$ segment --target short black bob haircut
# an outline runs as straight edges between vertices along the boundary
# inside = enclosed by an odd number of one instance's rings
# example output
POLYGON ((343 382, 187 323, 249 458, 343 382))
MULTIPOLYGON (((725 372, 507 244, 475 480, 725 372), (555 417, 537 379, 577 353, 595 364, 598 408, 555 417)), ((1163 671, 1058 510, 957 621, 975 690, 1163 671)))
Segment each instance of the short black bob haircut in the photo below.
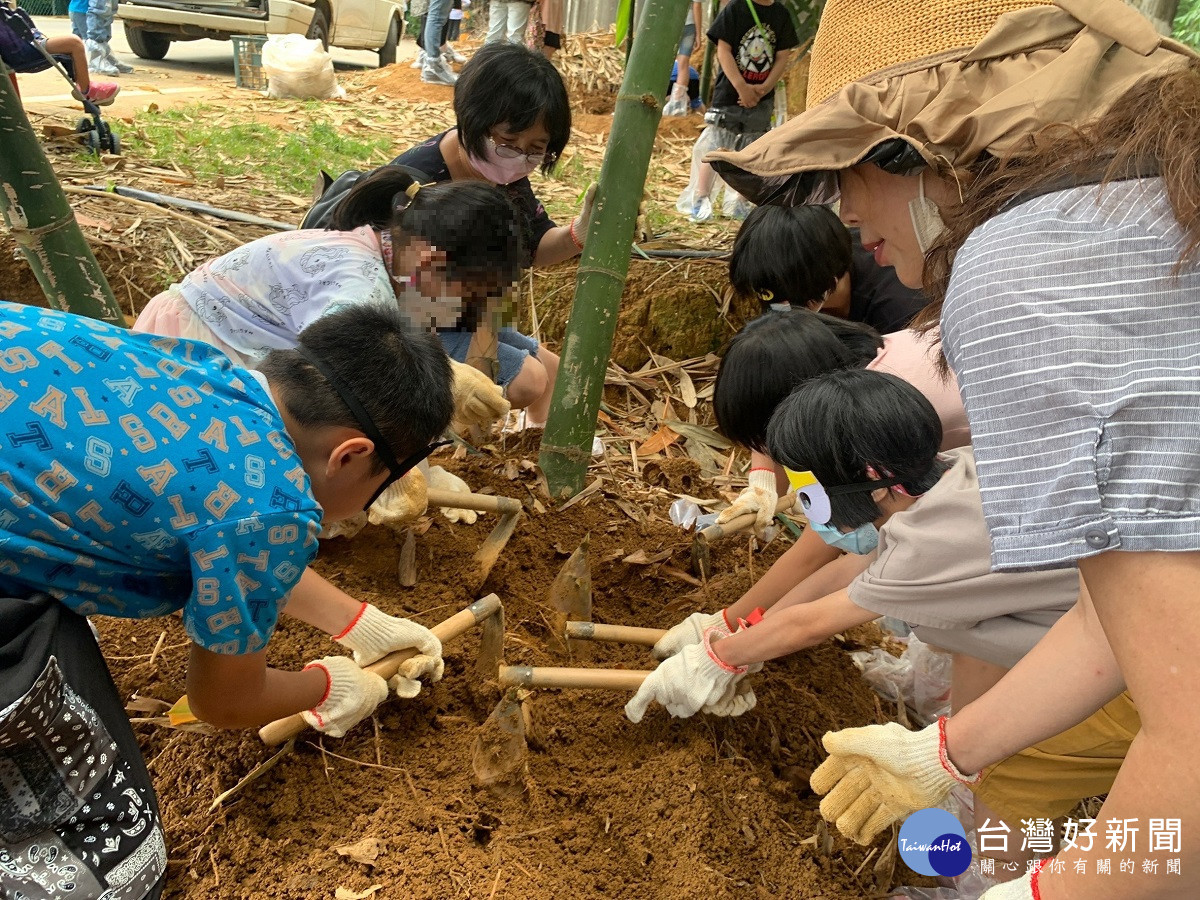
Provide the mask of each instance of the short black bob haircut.
POLYGON ((852 259, 852 240, 849 232, 829 207, 814 205, 786 207, 768 205, 756 207, 746 218, 739 231, 732 250, 729 273, 730 281, 740 296, 759 300, 765 304, 787 302, 799 307, 818 302, 850 268, 852 259))
POLYGON ((542 171, 550 173, 570 139, 572 124, 570 105, 566 87, 557 69, 540 53, 519 45, 503 42, 484 45, 463 67, 454 88, 454 109, 461 144, 469 154, 481 158, 485 156, 487 139, 491 130, 502 123, 511 132, 521 132, 541 123, 550 135, 542 171))
POLYGON ((797 307, 787 311, 770 311, 748 323, 729 343, 719 369, 714 394, 715 414, 722 433, 731 440, 759 452, 766 452, 767 423, 776 407, 797 386, 812 377, 831 371, 865 366, 872 361, 883 344, 883 338, 868 326, 797 307))
POLYGON ((501 294, 519 278, 524 251, 520 215, 501 188, 476 180, 418 185, 411 170, 385 165, 360 178, 334 212, 330 228, 345 231, 368 225, 381 230, 390 227, 394 246, 401 247, 408 238, 419 238, 446 253, 446 274, 457 281, 496 283, 502 286, 501 294))
MULTIPOLYGON (((858 369, 847 369, 818 376, 801 385, 778 406, 766 430, 770 458, 795 471, 809 471, 826 487, 871 481, 866 468, 873 468, 878 478, 895 477, 912 497, 928 492, 949 466, 937 456, 942 439, 942 425, 930 401, 914 386, 892 374, 858 369)), ((868 491, 831 496, 832 526, 851 530, 879 518, 883 513, 868 491)))
MULTIPOLYGON (((348 306, 318 319, 300 332, 297 342, 334 372, 362 406, 398 461, 423 449, 446 430, 453 412, 452 377, 448 358, 436 335, 413 332, 402 314, 395 305, 371 303, 348 306)), ((275 349, 257 366, 280 396, 289 414, 303 427, 339 426, 362 430, 356 418, 322 374, 295 349, 275 349)), ((377 452, 372 456, 373 472, 383 471, 387 466, 377 452)))

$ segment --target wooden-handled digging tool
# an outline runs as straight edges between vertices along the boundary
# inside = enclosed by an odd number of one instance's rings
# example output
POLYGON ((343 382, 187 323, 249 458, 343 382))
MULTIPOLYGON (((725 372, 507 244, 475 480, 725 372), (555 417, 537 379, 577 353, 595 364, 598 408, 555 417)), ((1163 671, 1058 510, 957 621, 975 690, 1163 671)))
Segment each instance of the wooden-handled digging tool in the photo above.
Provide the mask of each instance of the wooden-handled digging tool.
MULTIPOLYGON (((735 518, 723 524, 713 524, 698 531, 693 539, 692 548, 692 567, 695 574, 706 581, 711 575, 710 542, 747 530, 755 524, 756 516, 753 512, 735 518)), ((796 499, 795 492, 790 492, 778 498, 775 509, 775 515, 792 509, 796 499)))
POLYGON ((436 490, 430 490, 427 494, 429 507, 451 507, 498 514, 501 518, 476 552, 474 558, 476 569, 473 580, 468 586, 468 591, 478 590, 486 581, 499 556, 514 532, 522 509, 521 502, 513 498, 478 494, 436 490))
MULTIPOLYGON (((460 636, 480 623, 486 625, 489 619, 504 613, 500 598, 493 593, 473 603, 465 609, 436 625, 430 630, 443 644, 460 636)), ((302 732, 310 726, 299 713, 289 717, 271 722, 259 730, 260 739, 269 746, 277 746, 302 732)), ((396 675, 401 664, 419 653, 414 647, 392 653, 363 668, 378 675, 386 680, 396 675)))
POLYGON ((605 624, 577 621, 566 623, 565 632, 568 639, 610 642, 619 642, 653 646, 666 634, 666 630, 643 627, 605 624))
POLYGON ((502 687, 536 687, 629 690, 636 691, 651 671, 647 670, 625 670, 590 668, 535 667, 528 666, 501 666, 499 672, 499 682, 502 687))

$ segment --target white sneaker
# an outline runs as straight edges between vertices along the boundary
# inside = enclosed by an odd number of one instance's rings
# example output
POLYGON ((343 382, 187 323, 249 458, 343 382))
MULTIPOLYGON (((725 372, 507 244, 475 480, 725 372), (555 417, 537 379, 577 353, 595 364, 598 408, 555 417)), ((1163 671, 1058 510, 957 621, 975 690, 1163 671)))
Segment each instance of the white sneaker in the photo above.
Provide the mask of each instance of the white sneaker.
POLYGON ((711 220, 713 216, 713 210, 711 202, 707 196, 694 203, 692 209, 690 220, 694 223, 701 223, 711 220))
POLYGON ((463 64, 467 62, 467 58, 452 46, 446 45, 442 52, 444 57, 450 62, 459 64, 463 64))
POLYGON ((451 86, 455 84, 458 77, 440 57, 429 57, 421 71, 420 80, 425 83, 438 84, 451 86))
POLYGON ((417 57, 409 68, 421 70, 424 66, 426 61, 426 55, 424 50, 419 50, 417 57))

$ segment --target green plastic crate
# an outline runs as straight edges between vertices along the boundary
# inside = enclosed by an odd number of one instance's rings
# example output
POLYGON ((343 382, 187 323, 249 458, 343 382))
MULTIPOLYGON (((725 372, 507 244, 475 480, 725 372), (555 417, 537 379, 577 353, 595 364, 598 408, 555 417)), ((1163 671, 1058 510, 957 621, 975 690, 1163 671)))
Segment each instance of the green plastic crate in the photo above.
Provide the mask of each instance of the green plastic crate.
POLYGON ((262 65, 262 48, 268 38, 261 35, 236 35, 231 37, 234 53, 235 85, 240 88, 262 91, 267 89, 267 78, 262 65))

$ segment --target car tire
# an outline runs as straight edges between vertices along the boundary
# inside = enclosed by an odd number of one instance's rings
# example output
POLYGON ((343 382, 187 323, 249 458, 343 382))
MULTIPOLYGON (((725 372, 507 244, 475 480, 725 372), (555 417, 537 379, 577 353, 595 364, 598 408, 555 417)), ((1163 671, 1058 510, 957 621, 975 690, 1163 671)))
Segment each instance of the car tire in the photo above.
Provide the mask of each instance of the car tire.
POLYGON ((133 53, 141 59, 154 60, 162 60, 167 54, 172 40, 168 35, 143 29, 126 23, 124 27, 126 39, 133 53))
POLYGON ((379 67, 383 67, 395 64, 397 57, 397 51, 400 35, 400 21, 394 17, 391 22, 385 43, 379 49, 379 67))
POLYGON ((328 15, 323 7, 317 6, 315 10, 307 32, 306 37, 311 40, 319 40, 324 48, 328 50, 330 39, 330 28, 328 15))

